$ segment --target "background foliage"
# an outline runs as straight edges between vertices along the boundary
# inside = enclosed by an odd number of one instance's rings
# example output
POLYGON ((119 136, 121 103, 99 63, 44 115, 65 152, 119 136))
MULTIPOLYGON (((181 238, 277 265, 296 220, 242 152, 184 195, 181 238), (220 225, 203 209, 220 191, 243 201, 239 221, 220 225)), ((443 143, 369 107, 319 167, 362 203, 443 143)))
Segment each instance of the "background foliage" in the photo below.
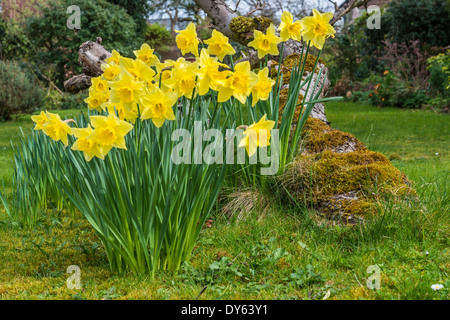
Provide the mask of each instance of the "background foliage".
POLYGON ((136 24, 123 8, 103 0, 96 1, 82 0, 64 0, 56 2, 51 2, 49 6, 43 7, 41 17, 33 17, 27 20, 26 31, 32 41, 34 48, 33 60, 40 65, 52 65, 55 71, 54 78, 56 84, 61 88, 64 80, 81 71, 81 67, 78 64, 78 49, 81 43, 90 40, 94 41, 98 37, 102 37, 105 48, 110 51, 114 49, 127 56, 131 56, 133 51, 141 45, 144 39, 136 34, 136 24), (68 18, 66 8, 71 5, 78 5, 81 10, 81 30, 71 30, 65 25, 68 18))
POLYGON ((20 113, 29 113, 35 110, 39 107, 43 100, 43 92, 34 79, 21 68, 17 62, 9 61, 5 62, 0 60, 0 120, 7 120, 11 118, 11 116, 20 113))

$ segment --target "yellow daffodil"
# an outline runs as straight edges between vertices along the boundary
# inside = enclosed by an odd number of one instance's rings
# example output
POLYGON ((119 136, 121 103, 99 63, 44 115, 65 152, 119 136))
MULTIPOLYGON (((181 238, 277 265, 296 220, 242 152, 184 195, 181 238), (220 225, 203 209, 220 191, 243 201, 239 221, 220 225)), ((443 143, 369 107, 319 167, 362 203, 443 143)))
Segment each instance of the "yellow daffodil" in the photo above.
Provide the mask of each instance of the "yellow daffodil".
POLYGON ((174 91, 178 93, 178 97, 184 96, 190 99, 193 97, 193 91, 196 86, 196 76, 195 72, 198 68, 198 64, 196 62, 190 64, 183 68, 179 67, 172 70, 171 77, 167 80, 163 81, 164 85, 170 88, 174 91))
POLYGON ((112 50, 112 56, 106 59, 105 62, 108 63, 113 62, 118 65, 119 64, 119 60, 121 56, 116 50, 112 50))
POLYGON ((141 116, 143 120, 147 119, 151 119, 154 124, 158 128, 162 126, 165 120, 175 120, 175 116, 172 108, 178 100, 178 94, 175 92, 168 92, 164 93, 161 89, 157 88, 155 90, 141 97, 141 105, 143 109, 141 116))
POLYGON ((115 103, 111 102, 107 102, 102 105, 102 109, 108 112, 108 114, 117 114, 120 120, 125 120, 134 123, 138 116, 138 110, 136 102, 126 107, 121 103, 119 102, 115 103))
POLYGON ((71 149, 74 150, 83 151, 86 161, 90 161, 94 156, 99 158, 104 159, 104 152, 101 147, 96 141, 89 137, 94 131, 89 124, 88 127, 79 129, 77 128, 73 128, 73 134, 77 139, 72 146, 71 149))
POLYGON ((153 90, 154 86, 152 82, 156 73, 152 68, 139 59, 135 59, 125 58, 121 57, 120 60, 120 66, 130 73, 137 81, 143 81, 147 86, 148 90, 153 90))
POLYGON ((241 62, 235 65, 235 71, 225 80, 220 82, 223 84, 219 87, 218 102, 223 102, 229 100, 232 95, 237 99, 243 104, 245 104, 247 98, 250 93, 251 89, 258 81, 258 77, 251 69, 249 61, 244 61, 246 62, 241 62))
POLYGON ((93 77, 95 78, 91 78, 91 83, 92 83, 90 88, 89 91, 105 91, 109 90, 108 84, 106 80, 105 80, 100 77, 93 77))
POLYGON ((239 147, 245 147, 249 156, 252 156, 256 151, 258 147, 265 147, 270 145, 270 131, 274 126, 275 122, 270 120, 266 120, 266 114, 257 122, 259 123, 254 123, 247 128, 244 132, 245 137, 239 142, 239 147))
POLYGON ((103 69, 102 79, 104 79, 108 81, 113 81, 118 76, 121 71, 121 67, 117 64, 114 62, 110 62, 107 64, 102 64, 101 67, 102 71, 103 69))
POLYGON ((301 37, 302 25, 301 21, 297 20, 294 23, 293 18, 293 16, 289 11, 284 11, 281 16, 281 22, 278 28, 282 41, 286 41, 289 39, 293 39, 299 41, 301 41, 301 37))
MULTIPOLYGON (((157 81, 158 86, 165 92, 170 91, 172 91, 172 88, 167 86, 165 83, 172 77, 172 70, 176 68, 186 68, 190 63, 186 61, 182 56, 175 61, 170 59, 166 59, 163 63, 157 63, 156 68, 158 73, 155 78, 157 81)), ((152 91, 154 89, 150 90, 148 91, 152 91)))
POLYGON ((225 55, 232 55, 236 53, 232 46, 229 44, 228 37, 225 36, 220 32, 214 29, 212 32, 212 37, 209 39, 204 41, 208 46, 209 52, 214 55, 217 56, 220 61, 223 61, 225 55))
POLYGON ((138 59, 142 61, 147 65, 149 66, 153 66, 160 62, 158 57, 153 53, 155 51, 147 44, 145 43, 141 45, 140 50, 133 51, 133 52, 138 59))
POLYGON ((269 96, 273 86, 276 82, 268 76, 268 67, 265 67, 265 68, 259 71, 258 74, 258 80, 257 84, 253 86, 251 90, 252 96, 252 107, 260 100, 267 100, 269 96))
POLYGON ((32 121, 36 123, 34 130, 41 130, 44 128, 45 122, 46 124, 49 120, 45 112, 41 111, 39 115, 37 115, 31 116, 32 121))
POLYGON ((68 144, 68 135, 73 135, 72 129, 66 122, 61 120, 59 115, 47 112, 46 113, 48 120, 44 125, 43 132, 54 140, 57 141, 61 140, 66 147, 68 144))
POLYGON ((125 121, 121 120, 114 114, 110 114, 107 116, 91 116, 90 119, 92 125, 95 129, 89 137, 93 141, 101 146, 102 156, 104 157, 109 151, 113 147, 124 149, 126 150, 125 137, 128 132, 132 130, 133 125, 125 121))
POLYGON ((118 77, 118 81, 108 82, 111 89, 110 97, 110 101, 115 103, 119 102, 125 104, 123 105, 128 106, 133 103, 137 102, 140 96, 144 90, 144 82, 140 81, 136 81, 134 77, 126 70, 122 70, 118 77))
POLYGON ((306 41, 311 41, 312 45, 319 49, 322 49, 326 38, 330 36, 334 37, 335 31, 334 29, 329 23, 333 16, 333 13, 329 12, 321 14, 320 12, 313 8, 313 16, 308 17, 304 17, 301 21, 304 28, 302 32, 303 39, 306 41))
POLYGON ((175 30, 178 34, 176 37, 176 39, 177 46, 181 51, 184 56, 187 53, 191 53, 195 56, 198 57, 198 49, 199 39, 198 41, 197 36, 196 29, 194 23, 190 22, 185 30, 180 30, 182 31, 175 30))
POLYGON ((187 67, 190 63, 183 57, 179 57, 176 61, 170 59, 166 59, 164 62, 156 64, 156 68, 158 73, 162 73, 161 72, 163 69, 170 70, 173 68, 183 68, 187 67))
POLYGON ((268 54, 274 55, 278 55, 279 53, 277 45, 282 41, 280 37, 276 36, 275 32, 275 28, 273 24, 271 24, 266 31, 266 34, 264 34, 260 31, 255 29, 254 32, 254 40, 248 43, 248 46, 256 49, 258 53, 259 60, 268 54))
POLYGON ((232 72, 219 72, 219 66, 223 67, 228 68, 228 66, 219 62, 216 57, 211 57, 206 49, 202 49, 200 53, 200 57, 196 59, 200 67, 196 72, 198 79, 199 94, 204 95, 208 92, 210 88, 217 91, 219 81, 224 80, 225 76, 226 76, 232 72))
POLYGON ((101 111, 101 106, 102 104, 107 102, 109 98, 109 90, 107 91, 102 91, 90 90, 89 93, 89 97, 83 100, 88 104, 88 109, 93 110, 101 111))

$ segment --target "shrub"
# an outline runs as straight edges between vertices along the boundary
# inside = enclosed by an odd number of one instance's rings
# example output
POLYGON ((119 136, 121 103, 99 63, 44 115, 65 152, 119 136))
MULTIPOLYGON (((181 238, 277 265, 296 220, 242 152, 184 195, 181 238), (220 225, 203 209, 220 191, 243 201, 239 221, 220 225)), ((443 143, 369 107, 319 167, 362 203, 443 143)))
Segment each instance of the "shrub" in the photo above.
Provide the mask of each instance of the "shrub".
POLYGON ((172 37, 170 31, 168 30, 163 26, 157 23, 155 23, 148 26, 146 32, 146 43, 147 43, 153 48, 161 46, 166 44, 172 40, 172 37))
POLYGON ((31 43, 23 27, 19 24, 13 21, 6 21, 0 18, 0 58, 9 60, 14 59, 19 59, 27 57, 30 51, 31 43))
POLYGON ((449 9, 445 6, 446 0, 397 0, 390 2, 385 14, 381 21, 383 33, 386 33, 386 37, 393 42, 400 43, 408 42, 412 40, 418 40, 422 43, 431 46, 445 46, 450 44, 450 34, 448 31, 448 25, 449 9))
POLYGON ((446 97, 450 96, 450 50, 447 50, 447 54, 439 54, 436 56, 432 57, 427 60, 428 64, 428 69, 430 73, 430 82, 431 90, 435 93, 440 94, 446 97))
POLYGON ((0 120, 6 120, 10 119, 12 115, 22 113, 30 113, 40 106, 43 100, 43 92, 34 80, 20 67, 18 63, 11 61, 0 61, 0 120))
POLYGON ((62 0, 57 2, 51 2, 41 9, 43 14, 38 17, 33 17, 27 20, 27 31, 35 47, 36 52, 33 58, 35 62, 45 66, 54 65, 56 70, 53 80, 60 88, 69 73, 81 73, 81 67, 78 63, 78 48, 84 42, 90 40, 94 41, 98 37, 102 37, 104 47, 111 52, 113 48, 125 56, 133 56, 132 51, 138 49, 143 40, 136 35, 136 25, 132 18, 126 13, 125 9, 104 0, 93 1, 85 0, 62 0), (77 5, 81 11, 81 29, 70 29, 65 25, 69 16, 66 11, 70 5, 77 5))
POLYGON ((428 103, 429 99, 426 95, 426 90, 415 88, 396 76, 393 72, 385 71, 382 76, 376 75, 373 74, 362 83, 361 87, 361 91, 357 91, 353 92, 350 100, 369 104, 383 106, 390 106, 406 108, 420 108, 428 103))
POLYGON ((65 93, 63 94, 55 90, 49 91, 44 100, 44 108, 42 109, 49 110, 53 110, 78 109, 85 108, 85 104, 84 100, 88 95, 87 91, 83 91, 76 94, 65 93))

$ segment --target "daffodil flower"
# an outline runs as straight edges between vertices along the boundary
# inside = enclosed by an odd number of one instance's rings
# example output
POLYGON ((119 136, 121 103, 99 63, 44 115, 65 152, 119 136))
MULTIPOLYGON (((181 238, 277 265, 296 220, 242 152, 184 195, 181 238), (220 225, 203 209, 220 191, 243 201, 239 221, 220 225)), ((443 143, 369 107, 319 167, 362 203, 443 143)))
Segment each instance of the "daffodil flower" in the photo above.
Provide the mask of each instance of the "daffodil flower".
POLYGON ((101 111, 101 106, 102 104, 107 102, 109 98, 109 90, 107 91, 102 91, 90 90, 89 93, 89 97, 83 100, 88 104, 88 109, 93 110, 101 111))
POLYGON ((211 57, 206 49, 202 49, 200 53, 200 57, 196 59, 200 67, 196 72, 198 79, 199 94, 204 95, 208 92, 210 88, 217 91, 220 81, 224 80, 231 72, 226 71, 220 72, 218 67, 223 67, 228 68, 227 64, 220 63, 216 57, 211 57))
POLYGON ((178 100, 178 93, 174 92, 163 92, 161 89, 157 88, 155 90, 141 97, 141 101, 140 105, 142 106, 143 110, 141 115, 141 119, 151 119, 154 124, 158 128, 162 126, 165 120, 175 120, 175 116, 172 108, 178 100))
POLYGON ((83 151, 86 161, 90 161, 94 156, 104 160, 104 152, 99 144, 94 140, 90 137, 94 131, 90 125, 86 128, 73 128, 73 134, 77 139, 72 146, 71 149, 74 150, 83 151))
POLYGON ((124 68, 119 75, 117 81, 108 82, 111 89, 110 97, 110 101, 115 103, 119 102, 124 104, 124 105, 128 106, 138 101, 139 98, 145 89, 144 82, 135 80, 135 78, 127 71, 124 68))
POLYGON ((266 100, 268 99, 273 86, 276 82, 268 76, 268 71, 269 73, 268 67, 265 67, 265 68, 259 71, 257 77, 258 75, 258 82, 253 86, 251 90, 252 98, 252 107, 260 100, 266 100))
POLYGON ((135 53, 136 58, 142 61, 147 65, 149 66, 153 66, 160 62, 158 57, 153 53, 155 51, 147 44, 145 43, 141 45, 140 50, 133 51, 134 55, 135 53))
POLYGON ((112 50, 112 56, 106 59, 105 62, 108 63, 113 62, 118 65, 119 64, 119 60, 121 56, 116 50, 112 50))
POLYGON ((146 64, 140 59, 136 59, 134 60, 129 58, 125 58, 121 57, 120 60, 120 66, 129 72, 137 81, 152 82, 156 73, 151 67, 146 64))
POLYGON ((286 11, 284 11, 281 16, 281 22, 278 28, 282 41, 286 41, 289 39, 295 39, 293 40, 301 41, 301 37, 302 25, 301 21, 297 20, 298 21, 293 21, 293 16, 290 12, 286 11))
POLYGON ((105 91, 109 90, 108 84, 106 80, 105 80, 100 77, 95 77, 91 78, 91 83, 92 83, 90 88, 89 91, 105 91))
POLYGON ((170 78, 166 80, 162 81, 164 85, 170 88, 178 94, 178 97, 184 96, 190 99, 193 97, 193 92, 196 87, 196 77, 197 77, 195 73, 198 69, 198 65, 196 62, 188 64, 186 67, 176 67, 172 70, 170 78))
POLYGON ((313 16, 308 17, 304 17, 301 21, 304 27, 302 34, 304 41, 311 41, 312 45, 319 49, 322 49, 326 38, 330 36, 334 37, 335 31, 334 29, 329 23, 333 16, 333 13, 329 12, 321 14, 317 9, 313 9, 313 16))
POLYGON ((117 64, 115 62, 111 61, 110 63, 104 64, 101 65, 101 69, 103 70, 103 74, 102 74, 101 78, 106 80, 109 81, 113 81, 118 76, 121 71, 121 67, 117 64))
POLYGON ((214 29, 212 32, 212 37, 209 39, 204 41, 208 46, 209 52, 214 55, 222 62, 225 56, 226 55, 232 55, 236 53, 232 46, 229 43, 229 39, 220 32, 214 29))
POLYGON ((130 105, 126 106, 123 104, 119 102, 115 103, 109 101, 103 104, 102 105, 102 109, 108 112, 108 114, 117 114, 120 120, 125 120, 134 123, 138 116, 138 112, 137 103, 134 103, 130 105))
POLYGON ((185 30, 180 30, 182 31, 175 30, 178 34, 176 37, 176 39, 177 46, 181 51, 184 56, 187 53, 191 53, 195 56, 198 57, 198 49, 199 39, 198 41, 197 36, 196 29, 194 23, 190 22, 185 30))
POLYGON ((255 29, 254 32, 254 40, 248 43, 248 46, 256 49, 258 53, 258 58, 261 59, 268 54, 274 55, 278 55, 279 53, 277 45, 282 41, 280 37, 276 36, 275 32, 275 28, 273 24, 270 24, 266 31, 266 34, 264 34, 260 31, 255 29))
POLYGON ((49 120, 45 112, 43 111, 41 111, 39 115, 37 115, 31 116, 32 121, 36 123, 34 130, 41 130, 44 128, 45 122, 46 124, 49 120))
POLYGON ((92 133, 88 138, 97 143, 101 146, 102 156, 104 157, 109 151, 113 147, 124 149, 126 150, 125 137, 128 132, 132 130, 133 125, 125 121, 121 120, 114 114, 110 114, 107 116, 90 116, 91 125, 95 129, 92 133))
POLYGON ((251 89, 258 81, 258 77, 255 73, 251 71, 250 63, 247 61, 241 62, 235 65, 235 70, 229 77, 222 81, 220 81, 221 85, 218 89, 218 102, 223 102, 229 100, 232 95, 237 99, 243 104, 245 104, 247 98, 250 94, 251 89))
POLYGON ((247 128, 243 133, 245 136, 240 142, 238 146, 246 148, 247 152, 250 157, 256 153, 257 147, 265 147, 270 145, 270 130, 275 126, 275 122, 270 120, 266 120, 266 114, 256 123, 254 123, 247 128))
POLYGON ((72 128, 65 122, 61 120, 60 115, 46 112, 46 117, 47 115, 48 121, 44 125, 42 131, 47 135, 56 141, 62 141, 65 146, 69 145, 68 144, 68 136, 73 134, 72 128))

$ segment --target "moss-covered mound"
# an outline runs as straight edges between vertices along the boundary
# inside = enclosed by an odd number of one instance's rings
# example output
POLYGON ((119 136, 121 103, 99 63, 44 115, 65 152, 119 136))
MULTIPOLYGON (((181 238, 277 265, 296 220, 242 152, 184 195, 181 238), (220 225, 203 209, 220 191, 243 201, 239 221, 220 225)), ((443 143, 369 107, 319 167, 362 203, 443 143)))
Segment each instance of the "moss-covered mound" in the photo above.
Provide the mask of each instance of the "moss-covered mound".
POLYGON ((253 32, 255 29, 260 31, 265 32, 272 22, 271 18, 263 17, 257 17, 253 18, 240 16, 232 19, 229 25, 229 27, 233 33, 235 39, 241 43, 247 44, 254 39, 253 32))
POLYGON ((385 156, 377 152, 370 151, 351 135, 332 129, 324 123, 321 125, 316 121, 323 122, 316 119, 309 119, 305 134, 313 138, 306 138, 306 150, 314 150, 318 152, 300 154, 280 178, 283 192, 286 192, 287 198, 293 198, 297 202, 315 208, 328 218, 340 220, 349 224, 354 224, 359 220, 369 217, 377 211, 379 201, 389 199, 396 201, 400 201, 410 198, 415 198, 415 192, 405 175, 393 166, 385 156), (347 135, 356 141, 357 150, 343 153, 332 151, 340 143, 346 139, 347 135), (324 133, 319 130, 326 128, 324 133))
POLYGON ((352 134, 340 131, 332 128, 321 120, 313 118, 309 118, 306 122, 304 128, 303 143, 304 141, 304 153, 308 154, 317 153, 327 150, 339 153, 367 150, 367 147, 353 136, 352 134))
MULTIPOLYGON (((334 129, 322 120, 309 117, 306 123, 302 135, 302 152, 288 168, 284 174, 279 177, 281 188, 288 199, 316 209, 326 217, 352 225, 376 213, 381 203, 386 203, 386 197, 395 203, 412 199, 416 199, 416 194, 406 176, 392 165, 388 159, 380 153, 372 152, 351 134, 334 129)), ((285 59, 281 66, 284 87, 280 94, 279 111, 280 120, 288 98, 288 85, 290 78, 291 69, 299 63, 301 54, 292 54, 285 59)), ((309 54, 306 59, 305 74, 313 71, 316 57, 309 54)), ((278 70, 278 63, 272 60, 271 77, 276 79, 278 70)), ((300 116, 300 105, 295 112, 293 123, 297 123, 300 116)), ((302 102, 304 96, 300 95, 297 100, 298 104, 302 102)), ((320 58, 318 63, 325 63, 320 58)))

